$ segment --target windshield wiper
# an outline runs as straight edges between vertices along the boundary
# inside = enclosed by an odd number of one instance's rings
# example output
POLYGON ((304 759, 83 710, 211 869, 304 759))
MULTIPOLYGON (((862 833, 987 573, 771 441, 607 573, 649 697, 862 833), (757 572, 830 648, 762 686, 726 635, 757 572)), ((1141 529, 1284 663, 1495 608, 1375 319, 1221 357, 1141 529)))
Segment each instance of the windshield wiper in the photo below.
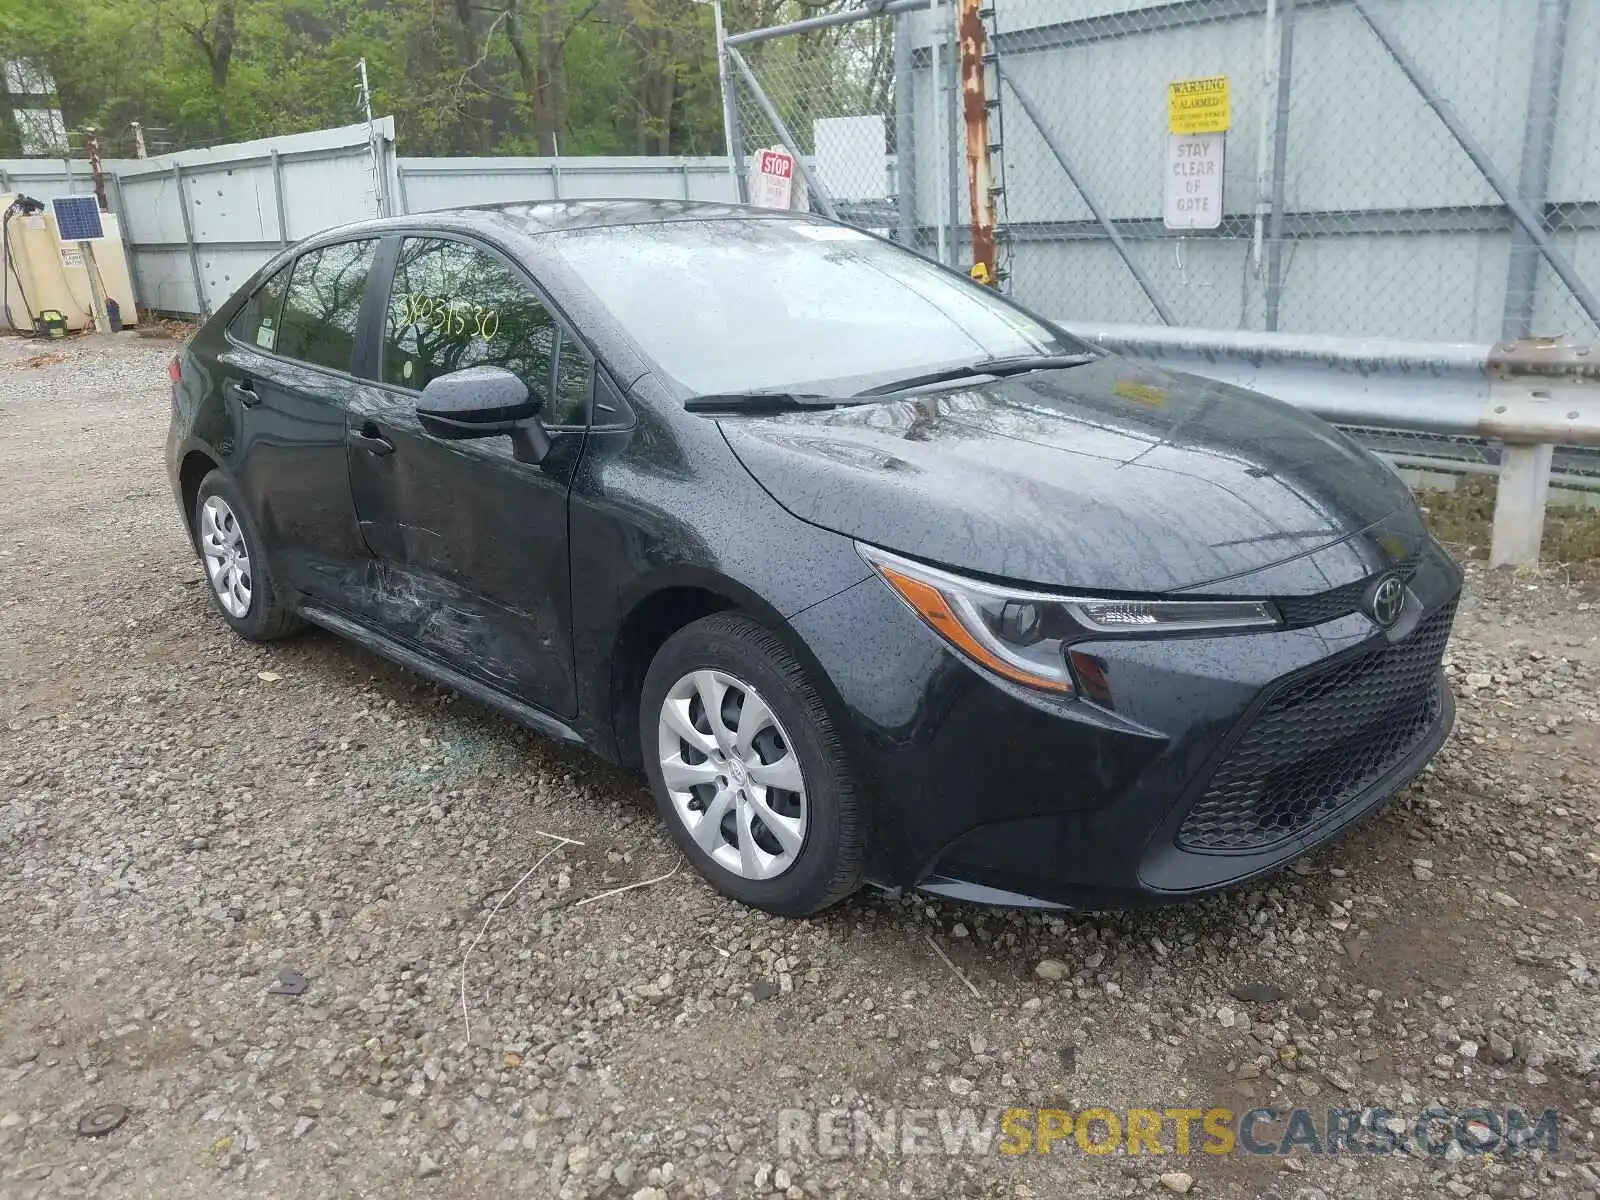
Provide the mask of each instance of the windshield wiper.
POLYGON ((691 412, 721 412, 757 415, 786 412, 827 410, 851 402, 850 398, 818 394, 783 392, 750 392, 704 395, 690 398, 685 403, 685 410, 691 412))
POLYGON ((974 377, 1001 377, 1039 370, 1062 369, 1084 365, 1098 360, 1100 356, 1092 354, 1070 355, 1031 355, 1002 357, 980 360, 960 366, 913 376, 878 385, 857 393, 859 397, 887 395, 922 387, 974 377))

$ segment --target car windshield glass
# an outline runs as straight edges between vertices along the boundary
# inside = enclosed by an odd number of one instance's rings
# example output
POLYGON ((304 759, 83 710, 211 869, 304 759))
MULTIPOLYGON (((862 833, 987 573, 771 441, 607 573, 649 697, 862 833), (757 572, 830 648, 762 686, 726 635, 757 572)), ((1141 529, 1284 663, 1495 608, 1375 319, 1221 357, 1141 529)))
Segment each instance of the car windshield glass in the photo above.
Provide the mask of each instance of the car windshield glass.
POLYGON ((989 359, 1081 353, 1086 349, 981 288, 907 251, 852 229, 799 220, 749 218, 676 222, 566 231, 551 236, 554 248, 662 371, 696 395, 782 391, 847 395, 891 381, 989 359))

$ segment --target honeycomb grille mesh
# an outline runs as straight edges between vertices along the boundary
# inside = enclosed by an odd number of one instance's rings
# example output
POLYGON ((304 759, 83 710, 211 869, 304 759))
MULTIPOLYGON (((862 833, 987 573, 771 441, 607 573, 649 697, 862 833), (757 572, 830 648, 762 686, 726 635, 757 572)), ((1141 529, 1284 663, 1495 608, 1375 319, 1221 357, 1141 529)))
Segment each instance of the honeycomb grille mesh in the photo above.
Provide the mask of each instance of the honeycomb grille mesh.
POLYGON ((1439 715, 1441 701, 1435 679, 1449 635, 1455 610, 1455 601, 1426 618, 1405 641, 1379 648, 1294 681, 1272 696, 1233 746, 1180 826, 1177 843, 1187 849, 1207 851, 1260 850, 1301 832, 1362 794, 1420 742, 1439 715))
MULTIPOLYGON (((1279 598, 1274 601, 1287 628, 1298 628, 1319 624, 1361 610, 1363 597, 1377 575, 1313 595, 1279 598)), ((1420 558, 1412 557, 1396 563, 1389 569, 1408 583, 1418 568, 1420 558)))

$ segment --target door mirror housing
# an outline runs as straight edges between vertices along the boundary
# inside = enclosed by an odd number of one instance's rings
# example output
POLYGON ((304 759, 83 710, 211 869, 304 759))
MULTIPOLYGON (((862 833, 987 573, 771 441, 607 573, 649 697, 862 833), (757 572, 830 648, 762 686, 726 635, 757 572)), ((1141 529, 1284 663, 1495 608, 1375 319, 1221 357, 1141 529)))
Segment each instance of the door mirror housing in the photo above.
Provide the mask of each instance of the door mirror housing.
POLYGON ((550 438, 537 417, 543 406, 543 396, 529 389, 523 380, 501 366, 473 366, 430 379, 417 399, 416 412, 420 423, 428 434, 448 441, 510 435, 518 461, 541 462, 550 449, 550 438))

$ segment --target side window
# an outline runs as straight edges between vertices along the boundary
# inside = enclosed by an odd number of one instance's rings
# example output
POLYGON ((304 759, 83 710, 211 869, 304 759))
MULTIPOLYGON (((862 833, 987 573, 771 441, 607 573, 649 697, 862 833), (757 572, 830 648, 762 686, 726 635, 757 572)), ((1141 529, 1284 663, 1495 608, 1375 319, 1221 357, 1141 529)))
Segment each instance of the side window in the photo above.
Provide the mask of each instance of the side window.
POLYGON ((270 351, 275 351, 280 314, 292 264, 278 270, 253 293, 230 327, 230 333, 238 341, 270 351))
POLYGON ((553 317, 521 277, 493 254, 466 244, 441 239, 407 238, 401 248, 386 316, 382 378, 391 385, 419 391, 433 378, 464 368, 483 365, 504 367, 546 397, 545 421, 552 425, 585 424, 588 410, 587 361, 578 359, 584 380, 577 379, 578 371, 556 372, 558 328, 553 317))
POLYGON ((342 371, 351 370, 358 318, 377 243, 374 239, 334 244, 307 253, 295 262, 287 290, 277 340, 277 353, 315 365, 342 371))

